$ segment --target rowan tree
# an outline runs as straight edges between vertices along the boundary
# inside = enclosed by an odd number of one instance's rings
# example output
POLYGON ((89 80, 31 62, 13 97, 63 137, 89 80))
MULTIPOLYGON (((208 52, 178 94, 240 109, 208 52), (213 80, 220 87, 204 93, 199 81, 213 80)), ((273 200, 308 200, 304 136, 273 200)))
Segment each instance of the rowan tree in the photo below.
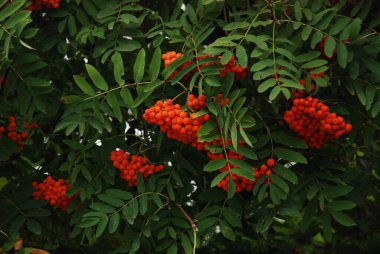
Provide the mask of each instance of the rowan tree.
POLYGON ((31 0, 0 0, 0 216, 0 253, 7 253, 203 253, 375 253, 379 247, 380 128, 380 9, 374 0, 198 0, 31 0))

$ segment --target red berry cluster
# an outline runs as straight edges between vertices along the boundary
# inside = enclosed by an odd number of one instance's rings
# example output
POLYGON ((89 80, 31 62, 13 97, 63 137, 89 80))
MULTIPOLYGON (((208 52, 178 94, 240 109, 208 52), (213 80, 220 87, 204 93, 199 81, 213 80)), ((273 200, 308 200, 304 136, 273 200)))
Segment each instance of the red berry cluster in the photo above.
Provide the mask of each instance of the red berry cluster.
MULTIPOLYGON (((197 97, 193 94, 189 94, 187 104, 187 106, 196 112, 206 107, 206 97, 203 95, 201 95, 197 97)), ((229 98, 226 98, 224 99, 222 94, 220 93, 219 93, 216 98, 212 98, 213 101, 218 100, 219 103, 221 107, 229 103, 229 98)))
POLYGON ((34 122, 30 122, 29 124, 28 122, 24 124, 24 128, 28 130, 36 129, 38 128, 38 124, 34 122))
POLYGON ((212 99, 214 100, 212 101, 218 100, 219 103, 222 108, 223 106, 228 104, 229 102, 229 98, 225 98, 224 100, 223 95, 224 94, 219 93, 217 97, 212 99))
POLYGON ((0 136, 1 138, 4 133, 10 139, 18 143, 20 151, 22 151, 24 147, 25 143, 25 139, 28 137, 28 133, 26 132, 17 132, 16 129, 17 125, 16 123, 16 119, 14 116, 10 116, 9 119, 9 123, 8 128, 3 127, 5 126, 0 126, 0 136))
POLYGON ((66 211, 71 202, 74 197, 66 196, 67 191, 70 186, 70 183, 66 183, 62 178, 56 181, 49 175, 42 183, 34 182, 32 184, 33 188, 37 189, 33 193, 33 198, 36 200, 44 200, 51 205, 59 208, 63 211, 66 211))
MULTIPOLYGON (((272 174, 273 172, 273 168, 275 164, 275 160, 273 158, 269 158, 268 160, 267 158, 266 164, 262 164, 260 167, 260 169, 256 168, 254 168, 254 170, 255 178, 258 179, 262 176, 268 176, 272 174)), ((268 183, 270 179, 266 179, 265 183, 266 182, 268 183)))
MULTIPOLYGON (((170 51, 162 55, 162 60, 164 60, 164 65, 166 69, 172 62, 183 56, 183 54, 182 53, 178 53, 174 51, 170 51)), ((189 65, 190 65, 192 61, 190 60, 180 66, 178 70, 174 71, 170 76, 169 79, 172 79, 177 73, 185 68, 189 65)), ((182 78, 186 81, 190 80, 193 74, 192 71, 188 73, 182 78)))
MULTIPOLYGON (((227 176, 216 185, 226 191, 228 191, 228 183, 231 177, 235 184, 236 190, 236 192, 240 192, 244 190, 251 191, 253 188, 255 182, 235 174, 231 172, 230 174, 226 175, 227 176)), ((209 152, 207 155, 208 156, 210 160, 214 160, 222 158, 225 158, 225 153, 213 154, 209 152)), ((240 160, 243 159, 243 156, 234 152, 230 150, 228 152, 228 158, 231 159, 236 159, 240 160)), ((220 172, 228 171, 234 168, 238 168, 239 167, 235 165, 229 162, 228 161, 227 165, 219 169, 220 172)))
MULTIPOLYGON (((244 68, 240 66, 236 65, 234 56, 233 55, 229 61, 220 72, 220 76, 223 77, 228 73, 234 73, 234 76, 236 80, 238 80, 246 77, 247 76, 246 69, 248 68, 244 68)), ((166 68, 174 61, 179 58, 183 56, 183 54, 182 53, 178 53, 174 51, 170 51, 162 55, 162 60, 164 60, 165 69, 166 68)), ((171 78, 180 71, 182 70, 192 63, 191 59, 180 66, 179 69, 173 72, 170 77, 171 78)), ((186 81, 190 80, 193 74, 193 73, 197 71, 197 67, 192 70, 184 76, 184 80, 186 81)), ((213 65, 222 65, 219 61, 215 61, 213 62, 205 63, 200 65, 199 68, 202 68, 206 66, 213 65)), ((207 56, 198 56, 198 60, 199 60, 207 58, 207 56)))
MULTIPOLYGON (((234 76, 236 80, 242 79, 246 77, 247 75, 246 70, 248 69, 240 66, 237 66, 235 62, 235 58, 233 55, 229 61, 220 72, 220 76, 223 77, 229 73, 234 73, 234 76)), ((219 58, 221 58, 220 56, 219 58)))
POLYGON ((314 148, 321 148, 330 140, 337 139, 343 135, 350 132, 352 128, 352 124, 347 124, 342 117, 338 116, 334 113, 329 113, 329 107, 315 98, 310 96, 304 99, 294 99, 292 108, 284 113, 284 119, 291 129, 297 132, 302 139, 308 143, 309 147, 314 148))
POLYGON ((122 150, 117 151, 115 150, 111 152, 110 160, 113 161, 113 166, 121 172, 120 177, 128 182, 129 187, 137 186, 137 173, 141 173, 144 178, 147 178, 149 175, 164 169, 164 165, 159 165, 149 164, 147 158, 142 156, 130 155, 122 150))
MULTIPOLYGON (((236 192, 240 192, 244 190, 251 191, 259 178, 262 176, 268 176, 272 174, 272 169, 275 164, 275 160, 271 158, 267 160, 267 164, 261 165, 260 170, 254 167, 252 168, 252 172, 256 178, 253 181, 235 174, 232 172, 229 174, 222 180, 216 185, 226 191, 228 191, 228 183, 231 177, 234 182, 236 188, 236 192)), ((243 156, 234 152, 230 150, 228 153, 228 159, 235 159, 242 160, 243 156)), ((213 154, 209 152, 207 155, 211 161, 216 159, 225 158, 225 155, 223 153, 217 154, 213 154)), ((234 168, 238 168, 239 167, 229 162, 228 161, 227 165, 219 169, 220 172, 228 171, 234 168)), ((265 180, 265 183, 269 183, 270 179, 269 178, 265 180)))
POLYGON ((159 126, 161 131, 167 133, 167 136, 180 142, 187 144, 191 144, 198 149, 201 150, 203 149, 203 145, 197 141, 197 132, 205 122, 209 120, 210 116, 207 114, 198 117, 194 117, 192 113, 188 114, 186 111, 182 110, 180 104, 173 104, 173 101, 170 99, 164 102, 162 101, 157 101, 155 105, 145 110, 143 117, 147 122, 151 124, 155 124, 159 126))
POLYGON ((189 94, 187 101, 187 106, 195 111, 198 111, 206 107, 206 98, 203 94, 197 97, 193 94, 189 94))
POLYGON ((324 72, 321 72, 317 73, 312 73, 309 75, 311 80, 313 80, 318 77, 322 77, 326 75, 325 74, 324 72))
POLYGON ((48 9, 53 8, 59 8, 59 7, 61 0, 32 0, 32 4, 27 7, 28 10, 32 11, 37 10, 41 10, 44 8, 48 9))
MULTIPOLYGON (((305 91, 306 93, 305 89, 297 89, 293 94, 294 98, 300 99, 298 98, 304 98, 305 96, 305 91)), ((299 83, 303 86, 305 87, 306 85, 306 81, 304 79, 300 79, 302 80, 299 80, 299 83)), ((311 92, 313 92, 315 88, 314 84, 311 84, 310 89, 311 92)))

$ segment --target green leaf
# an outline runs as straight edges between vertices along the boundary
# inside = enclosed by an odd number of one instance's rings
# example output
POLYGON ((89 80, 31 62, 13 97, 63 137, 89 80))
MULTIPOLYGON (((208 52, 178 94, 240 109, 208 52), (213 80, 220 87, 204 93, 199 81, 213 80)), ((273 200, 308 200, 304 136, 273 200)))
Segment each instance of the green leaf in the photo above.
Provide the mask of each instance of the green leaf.
POLYGON ((334 50, 336 46, 336 42, 334 38, 329 36, 326 39, 324 46, 324 51, 326 55, 326 56, 331 57, 333 56, 334 50))
POLYGON ((208 134, 212 131, 215 130, 215 129, 217 125, 215 121, 214 120, 210 120, 208 121, 204 124, 202 126, 198 131, 197 134, 198 137, 203 136, 208 134))
POLYGON ((116 209, 113 207, 103 203, 97 202, 90 204, 90 208, 92 209, 106 213, 112 213, 116 212, 116 209))
POLYGON ((75 82, 82 91, 86 94, 91 96, 95 95, 95 93, 90 84, 82 77, 78 75, 74 75, 74 80, 75 82))
POLYGON ((138 42, 137 41, 123 38, 121 38, 117 41, 117 45, 116 50, 124 52, 125 51, 130 52, 128 51, 133 51, 137 49, 141 48, 141 44, 138 42))
MULTIPOLYGON (((133 106, 132 104, 132 108, 136 108, 137 107, 142 103, 153 93, 154 89, 152 89, 146 92, 143 91, 139 93, 138 97, 135 100, 133 106)), ((162 83, 161 81, 158 82, 162 83)))
POLYGON ((302 12, 301 8, 300 1, 296 1, 294 5, 294 9, 295 17, 297 21, 301 21, 302 19, 302 12))
POLYGON ((302 68, 306 69, 319 67, 324 65, 328 64, 328 61, 321 59, 316 59, 318 60, 313 60, 302 65, 302 68))
POLYGON ((123 87, 120 92, 121 97, 122 97, 125 104, 129 107, 131 107, 134 103, 132 95, 128 87, 123 87))
POLYGON ((244 140, 248 145, 252 147, 253 146, 250 140, 244 130, 242 126, 240 124, 239 129, 240 134, 244 140))
POLYGON ((245 49, 245 48, 240 45, 238 45, 236 51, 236 55, 239 63, 242 67, 246 67, 248 64, 248 58, 247 53, 245 49))
MULTIPOLYGON (((184 249, 186 254, 192 254, 193 248, 193 247, 187 235, 185 234, 183 234, 180 238, 181 244, 184 249)), ((206 0, 202 0, 204 1, 206 0)))
POLYGON ((272 180, 272 184, 274 184, 281 188, 286 194, 289 193, 289 188, 286 182, 284 181, 278 176, 274 174, 273 173, 270 177, 272 180))
POLYGON ((145 54, 146 56, 145 50, 146 49, 142 48, 137 55, 136 60, 134 64, 133 70, 133 74, 135 82, 138 83, 143 79, 145 67, 145 54))
POLYGON ((278 174, 283 178, 288 181, 289 181, 294 184, 296 184, 298 182, 298 178, 290 169, 285 167, 282 165, 278 163, 273 167, 274 172, 278 174))
POLYGON ((96 237, 100 237, 103 233, 108 224, 109 218, 110 217, 106 216, 100 220, 96 230, 96 234, 95 232, 96 237))
POLYGON ((228 181, 228 188, 227 199, 229 199, 233 197, 236 191, 236 186, 234 181, 232 177, 230 177, 228 181))
POLYGON ((25 0, 20 0, 16 1, 12 1, 7 3, 5 7, 2 8, 0 12, 0 22, 4 21, 7 18, 11 16, 25 4, 25 0))
POLYGON ((281 87, 279 86, 274 87, 271 91, 271 92, 269 96, 269 100, 273 101, 274 100, 275 100, 281 91, 281 87))
POLYGON ((344 196, 351 192, 354 188, 352 186, 344 185, 339 185, 337 186, 330 186, 324 187, 324 192, 327 198, 333 199, 344 196))
POLYGON ((167 254, 176 254, 178 251, 178 247, 176 243, 173 243, 168 249, 167 254))
POLYGON ((221 159, 213 160, 207 163, 204 167, 204 171, 208 172, 212 172, 224 167, 227 163, 227 160, 223 158, 219 158, 221 159))
POLYGON ((39 234, 38 235, 42 233, 42 227, 41 225, 37 220, 33 219, 27 219, 26 223, 27 229, 31 232, 35 234, 39 234))
POLYGON ((121 122, 122 120, 122 115, 119 101, 117 97, 116 91, 114 91, 107 94, 106 97, 107 102, 112 109, 116 118, 121 122))
POLYGON ((78 227, 83 228, 88 228, 94 226, 99 223, 100 219, 100 218, 93 217, 91 218, 86 218, 82 219, 80 223, 79 222, 78 227))
POLYGON ((347 67, 348 59, 348 51, 346 45, 342 43, 338 43, 337 48, 337 57, 338 63, 340 67, 345 68, 347 67))
POLYGON ((231 137, 232 143, 234 148, 237 149, 238 145, 237 147, 238 142, 237 133, 237 126, 236 122, 234 122, 231 128, 231 137))
POLYGON ((250 168, 252 169, 242 168, 235 168, 231 169, 231 172, 237 175, 250 180, 253 181, 255 180, 255 178, 252 167, 250 168))
POLYGON ((186 8, 185 10, 188 16, 190 21, 194 24, 197 24, 197 16, 195 11, 193 7, 189 4, 185 6, 187 7, 186 8))
POLYGON ((211 187, 215 187, 229 172, 227 171, 225 171, 221 173, 216 176, 211 183, 211 187))
POLYGON ((104 91, 108 90, 108 86, 106 82, 102 76, 97 70, 96 68, 91 65, 87 64, 85 65, 86 69, 90 77, 90 78, 95 85, 95 86, 104 91))
POLYGON ((119 52, 115 52, 113 56, 112 55, 111 60, 113 64, 114 77, 116 82, 120 85, 122 85, 125 83, 123 77, 125 72, 124 70, 124 66, 122 58, 120 53, 119 52))
POLYGON ((262 60, 252 65, 251 71, 255 72, 258 71, 265 69, 265 68, 273 66, 274 62, 273 63, 273 59, 266 59, 262 60))
POLYGON ((328 207, 333 211, 336 211, 349 210, 355 207, 357 205, 351 201, 345 200, 339 201, 341 200, 336 200, 328 203, 328 207))
POLYGON ((140 197, 139 201, 140 203, 139 207, 140 209, 140 213, 141 215, 145 215, 146 211, 147 213, 148 205, 148 199, 146 195, 142 195, 144 196, 140 197))
POLYGON ((108 227, 108 231, 111 235, 113 233, 117 230, 120 220, 120 214, 116 212, 115 214, 114 212, 110 218, 108 227))
POLYGON ((274 150, 274 154, 278 157, 283 159, 287 161, 294 162, 302 163, 303 164, 307 164, 307 160, 303 155, 299 153, 288 149, 282 148, 275 148, 274 150))
POLYGON ((166 68, 164 70, 162 73, 162 74, 164 77, 164 79, 168 79, 173 72, 177 69, 183 64, 188 61, 192 59, 192 55, 188 54, 185 53, 183 56, 177 59, 173 62, 166 68))
POLYGON ((269 187, 270 189, 269 194, 271 199, 274 204, 280 204, 281 200, 282 199, 284 198, 284 194, 279 187, 275 186, 277 185, 270 184, 269 187))
POLYGON ((349 216, 341 212, 331 212, 332 217, 340 224, 344 226, 350 227, 351 226, 355 226, 356 224, 349 216))
POLYGON ((310 52, 302 54, 296 57, 296 61, 297 63, 301 63, 308 62, 317 58, 322 54, 318 51, 310 51, 310 52))
POLYGON ((250 24, 247 22, 231 22, 229 23, 223 27, 223 30, 228 31, 239 29, 248 28, 250 24))
POLYGON ((156 80, 160 72, 161 64, 161 49, 158 47, 157 47, 153 54, 151 62, 149 66, 149 77, 151 81, 152 81, 156 80))
POLYGON ((111 205, 111 206, 116 207, 121 207, 125 204, 123 200, 117 197, 113 196, 109 194, 101 194, 97 196, 99 197, 98 198, 104 202, 111 205))
POLYGON ((131 193, 123 190, 117 189, 107 189, 105 192, 110 195, 124 200, 128 200, 132 198, 134 196, 131 193))
POLYGON ((269 79, 260 84, 258 88, 258 92, 261 93, 265 92, 268 89, 276 85, 276 80, 272 78, 270 79, 269 79))
POLYGON ((281 131, 279 131, 271 133, 272 139, 277 143, 285 145, 296 148, 305 149, 309 148, 308 147, 306 143, 298 138, 287 135, 285 132, 281 131))
POLYGON ((258 158, 256 154, 253 150, 253 149, 242 146, 240 146, 238 147, 236 152, 242 155, 247 158, 254 160, 257 160, 258 158))

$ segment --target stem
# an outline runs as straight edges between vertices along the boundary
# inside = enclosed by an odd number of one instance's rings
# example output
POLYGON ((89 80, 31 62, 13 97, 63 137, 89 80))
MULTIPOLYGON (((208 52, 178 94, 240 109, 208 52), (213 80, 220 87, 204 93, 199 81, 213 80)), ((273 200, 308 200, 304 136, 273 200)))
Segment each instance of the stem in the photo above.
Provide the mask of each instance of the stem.
POLYGON ((273 140, 271 136, 271 133, 269 128, 266 124, 264 120, 258 112, 254 110, 254 111, 262 121, 265 127, 269 138, 270 138, 271 148, 271 157, 273 157, 274 153, 274 149, 273 140))
POLYGON ((151 81, 147 81, 145 82, 141 82, 125 84, 118 87, 113 88, 103 92, 96 94, 96 95, 85 98, 84 101, 92 100, 93 99, 103 95, 122 88, 131 86, 135 86, 139 85, 152 83, 151 81))

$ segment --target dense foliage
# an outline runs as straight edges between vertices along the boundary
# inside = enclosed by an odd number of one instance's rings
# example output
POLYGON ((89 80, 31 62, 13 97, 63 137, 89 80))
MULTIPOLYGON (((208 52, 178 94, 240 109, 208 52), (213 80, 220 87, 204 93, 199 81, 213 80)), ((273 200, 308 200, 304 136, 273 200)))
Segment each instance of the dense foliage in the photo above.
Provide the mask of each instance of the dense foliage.
POLYGON ((0 0, 1 85, 0 124, 0 253, 90 253, 337 253, 375 253, 379 247, 380 141, 380 10, 374 0, 188 0, 32 0, 0 0))

